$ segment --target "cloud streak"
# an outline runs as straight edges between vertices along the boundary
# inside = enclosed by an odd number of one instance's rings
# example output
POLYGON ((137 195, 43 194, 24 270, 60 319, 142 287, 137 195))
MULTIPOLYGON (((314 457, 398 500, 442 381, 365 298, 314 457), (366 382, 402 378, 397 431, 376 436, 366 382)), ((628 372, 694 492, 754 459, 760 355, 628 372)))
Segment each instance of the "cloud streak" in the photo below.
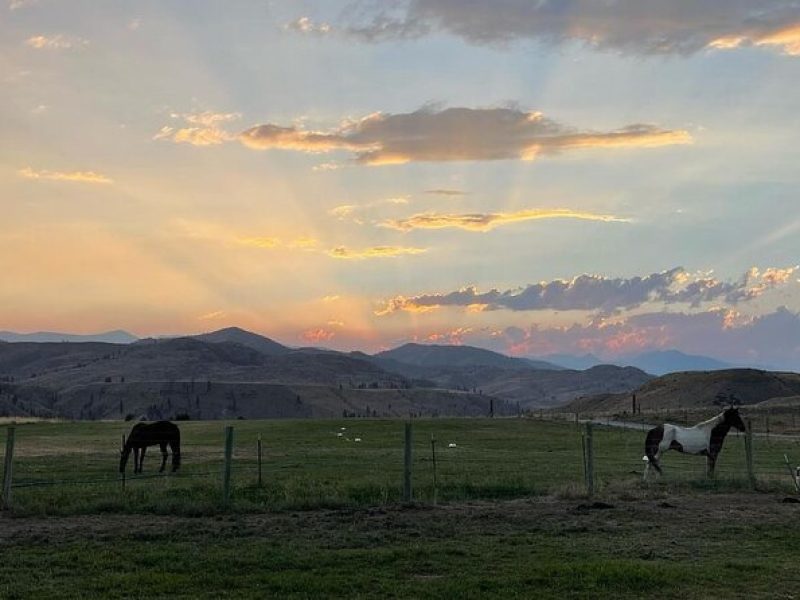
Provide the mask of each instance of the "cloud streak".
POLYGON ((763 0, 757 3, 722 0, 700 0, 693 2, 664 2, 660 0, 617 0, 610 2, 595 0, 542 1, 498 0, 491 2, 464 2, 460 0, 405 0, 389 4, 354 2, 358 9, 346 11, 337 29, 339 33, 370 42, 397 39, 411 39, 442 32, 459 37, 471 44, 496 46, 519 40, 530 40, 549 45, 576 42, 595 49, 625 54, 653 55, 662 54, 691 54, 708 48, 726 50, 747 46, 757 46, 773 48, 787 55, 800 56, 800 4, 794 0, 763 0))
POLYGON ((470 310, 497 310, 528 311, 551 310, 566 311, 575 310, 608 313, 635 308, 647 303, 682 304, 698 307, 703 303, 722 302, 733 305, 754 299, 771 289, 788 283, 799 267, 782 269, 770 268, 763 271, 753 268, 736 281, 722 281, 707 274, 690 274, 680 267, 643 277, 623 278, 609 278, 598 275, 581 275, 570 280, 556 280, 528 285, 522 288, 501 291, 494 289, 482 293, 476 287, 467 287, 454 292, 426 294, 411 297, 397 296, 386 301, 374 313, 380 317, 400 311, 413 312, 426 312, 442 307, 461 307, 470 310))
POLYGON ((406 255, 417 255, 427 252, 426 248, 395 246, 377 246, 366 248, 359 250, 352 250, 343 246, 339 246, 328 251, 328 255, 334 258, 340 259, 359 260, 378 258, 393 258, 406 255))
POLYGON ((110 184, 114 181, 107 176, 91 171, 78 171, 66 172, 43 170, 35 170, 30 167, 26 167, 17 172, 23 178, 35 180, 46 180, 63 181, 98 184, 110 184))
POLYGON ((248 147, 260 150, 282 149, 310 153, 324 153, 334 151, 350 151, 356 164, 379 165, 425 162, 514 160, 533 160, 540 156, 550 156, 578 149, 647 148, 690 143, 692 139, 688 131, 664 129, 651 124, 631 124, 615 130, 597 132, 570 127, 545 117, 540 112, 528 112, 513 108, 446 108, 441 110, 431 107, 424 107, 414 112, 398 114, 376 113, 355 121, 349 121, 329 131, 306 130, 297 125, 287 126, 264 124, 247 129, 239 135, 239 140, 248 147))
POLYGON ((407 232, 416 229, 433 229, 456 228, 470 231, 485 232, 500 226, 526 221, 548 219, 574 219, 607 222, 629 222, 630 219, 608 215, 597 214, 567 209, 527 209, 508 213, 477 213, 455 214, 429 213, 417 214, 404 219, 382 221, 381 226, 407 232))
MULTIPOLYGON (((74 47, 88 45, 88 40, 56 34, 58 35, 50 36, 39 35, 30 37, 26 39, 25 44, 30 47, 39 50, 53 50, 70 49, 74 47)), ((16 9, 12 4, 12 10, 16 9)), ((24 5, 19 5, 18 8, 24 5)))

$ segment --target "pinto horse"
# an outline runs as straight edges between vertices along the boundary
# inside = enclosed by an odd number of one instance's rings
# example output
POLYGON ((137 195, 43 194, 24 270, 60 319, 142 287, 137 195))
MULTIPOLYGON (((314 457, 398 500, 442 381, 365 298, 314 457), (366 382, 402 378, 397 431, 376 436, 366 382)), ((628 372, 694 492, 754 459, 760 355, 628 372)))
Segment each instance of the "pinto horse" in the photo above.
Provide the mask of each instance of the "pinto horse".
POLYGON ((151 424, 139 423, 132 428, 121 452, 119 471, 124 474, 127 461, 132 450, 134 454, 134 473, 141 473, 146 450, 148 446, 159 445, 162 456, 162 461, 159 473, 164 471, 168 454, 167 449, 168 444, 172 452, 172 472, 176 471, 180 465, 180 431, 176 425, 168 421, 159 421, 151 424))
POLYGON ((707 456, 708 477, 713 477, 715 464, 724 442, 726 436, 732 427, 740 431, 745 431, 746 427, 739 414, 738 408, 730 407, 718 415, 691 427, 682 427, 670 424, 660 425, 650 430, 647 434, 645 444, 645 455, 643 459, 646 463, 644 474, 646 480, 651 466, 661 475, 662 470, 659 464, 661 454, 669 450, 676 450, 682 453, 707 456))

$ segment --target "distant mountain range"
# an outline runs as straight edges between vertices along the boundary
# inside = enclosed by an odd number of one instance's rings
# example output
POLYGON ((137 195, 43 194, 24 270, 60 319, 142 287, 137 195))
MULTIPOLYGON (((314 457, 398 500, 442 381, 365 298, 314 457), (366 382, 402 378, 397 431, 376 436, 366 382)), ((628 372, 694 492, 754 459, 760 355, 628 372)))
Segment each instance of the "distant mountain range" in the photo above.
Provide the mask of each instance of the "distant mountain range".
POLYGON ((40 332, 23 334, 7 331, 0 331, 0 341, 11 342, 28 342, 45 343, 68 342, 100 342, 118 344, 127 344, 136 342, 139 338, 123 330, 116 330, 107 332, 95 334, 88 334, 84 335, 53 332, 40 332))
MULTIPOLYGON (((619 357, 609 362, 605 362, 593 355, 589 354, 579 356, 566 354, 554 354, 538 357, 538 359, 554 363, 567 368, 578 369, 584 369, 601 364, 614 364, 620 366, 632 366, 654 375, 661 375, 674 372, 693 371, 708 371, 730 369, 740 365, 735 365, 705 356, 688 354, 673 349, 665 350, 651 351, 619 357)), ((741 365, 754 367, 760 365, 741 365)))
MULTIPOLYGON (((576 355, 562 353, 527 357, 512 357, 486 349, 468 346, 430 345, 408 343, 388 351, 380 352, 371 356, 362 352, 348 353, 353 357, 387 365, 400 363, 420 367, 458 367, 469 366, 498 367, 507 369, 533 367, 539 369, 559 370, 563 369, 584 370, 603 364, 610 364, 622 367, 631 366, 657 376, 673 372, 692 371, 707 371, 737 368, 750 368, 771 369, 770 365, 756 364, 734 364, 706 356, 689 354, 674 349, 649 351, 622 356, 611 360, 603 360, 592 354, 576 355)), ((227 342, 239 344, 271 356, 277 356, 299 351, 315 353, 322 352, 337 352, 315 348, 290 348, 266 337, 237 327, 230 327, 216 331, 187 337, 214 343, 227 342)), ((48 343, 67 342, 94 342, 118 344, 130 344, 141 340, 123 329, 95 334, 74 334, 54 332, 40 332, 24 334, 0 330, 0 341, 48 343)))
POLYGON ((0 343, 0 415, 57 416, 84 419, 135 417, 168 418, 181 414, 190 418, 242 418, 345 416, 472 415, 485 414, 492 403, 498 416, 522 410, 562 404, 580 395, 627 392, 651 378, 641 370, 607 365, 577 372, 547 362, 510 357, 487 350, 465 346, 429 346, 412 343, 372 356, 359 352, 348 353, 311 348, 293 349, 256 334, 235 327, 195 336, 138 340, 131 343, 83 342, 30 342, 0 343))

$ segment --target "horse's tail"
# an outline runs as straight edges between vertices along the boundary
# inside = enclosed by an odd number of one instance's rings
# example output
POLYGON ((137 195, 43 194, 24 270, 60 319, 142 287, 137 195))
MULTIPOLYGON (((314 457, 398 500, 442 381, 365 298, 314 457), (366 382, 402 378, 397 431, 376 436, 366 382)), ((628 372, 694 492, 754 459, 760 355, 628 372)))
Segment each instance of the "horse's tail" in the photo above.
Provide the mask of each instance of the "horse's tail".
POLYGON ((173 471, 177 470, 180 466, 181 462, 181 455, 180 444, 181 438, 179 429, 176 425, 175 430, 175 435, 174 439, 171 443, 173 471))
POLYGON ((662 424, 650 430, 647 434, 645 442, 645 458, 650 466, 651 464, 659 474, 663 472, 658 462, 657 455, 659 451, 659 447, 664 435, 664 428, 662 424))

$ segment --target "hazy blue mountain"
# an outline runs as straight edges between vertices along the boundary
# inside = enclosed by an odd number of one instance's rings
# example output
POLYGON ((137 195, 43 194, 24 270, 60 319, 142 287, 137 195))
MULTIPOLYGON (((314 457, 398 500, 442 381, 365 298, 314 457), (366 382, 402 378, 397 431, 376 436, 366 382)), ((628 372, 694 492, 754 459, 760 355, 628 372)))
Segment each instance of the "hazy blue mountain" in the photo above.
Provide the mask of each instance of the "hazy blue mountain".
POLYGON ((577 355, 565 354, 549 354, 549 355, 538 357, 534 357, 535 360, 545 361, 568 369, 579 370, 585 370, 601 364, 608 364, 608 362, 600 359, 592 354, 577 355))
POLYGON ((212 343, 231 342, 239 344, 258 351, 263 354, 275 356, 290 353, 291 349, 269 338, 245 330, 237 327, 231 327, 208 333, 192 336, 195 339, 212 343))
POLYGON ((731 364, 706 356, 686 354, 677 350, 667 350, 663 351, 653 351, 622 357, 614 361, 617 364, 636 367, 654 375, 662 375, 673 372, 692 371, 713 371, 733 368, 731 364))
POLYGON ((528 369, 533 368, 559 370, 557 365, 542 361, 511 357, 485 349, 468 346, 434 345, 428 345, 409 343, 394 349, 378 353, 373 356, 379 359, 387 359, 416 366, 429 367, 452 367, 485 366, 519 369, 528 369))
POLYGON ((53 343, 66 342, 97 342, 119 344, 129 344, 137 341, 139 338, 123 330, 116 330, 95 334, 74 334, 55 332, 39 332, 22 334, 8 331, 0 331, 0 341, 15 342, 53 343))

